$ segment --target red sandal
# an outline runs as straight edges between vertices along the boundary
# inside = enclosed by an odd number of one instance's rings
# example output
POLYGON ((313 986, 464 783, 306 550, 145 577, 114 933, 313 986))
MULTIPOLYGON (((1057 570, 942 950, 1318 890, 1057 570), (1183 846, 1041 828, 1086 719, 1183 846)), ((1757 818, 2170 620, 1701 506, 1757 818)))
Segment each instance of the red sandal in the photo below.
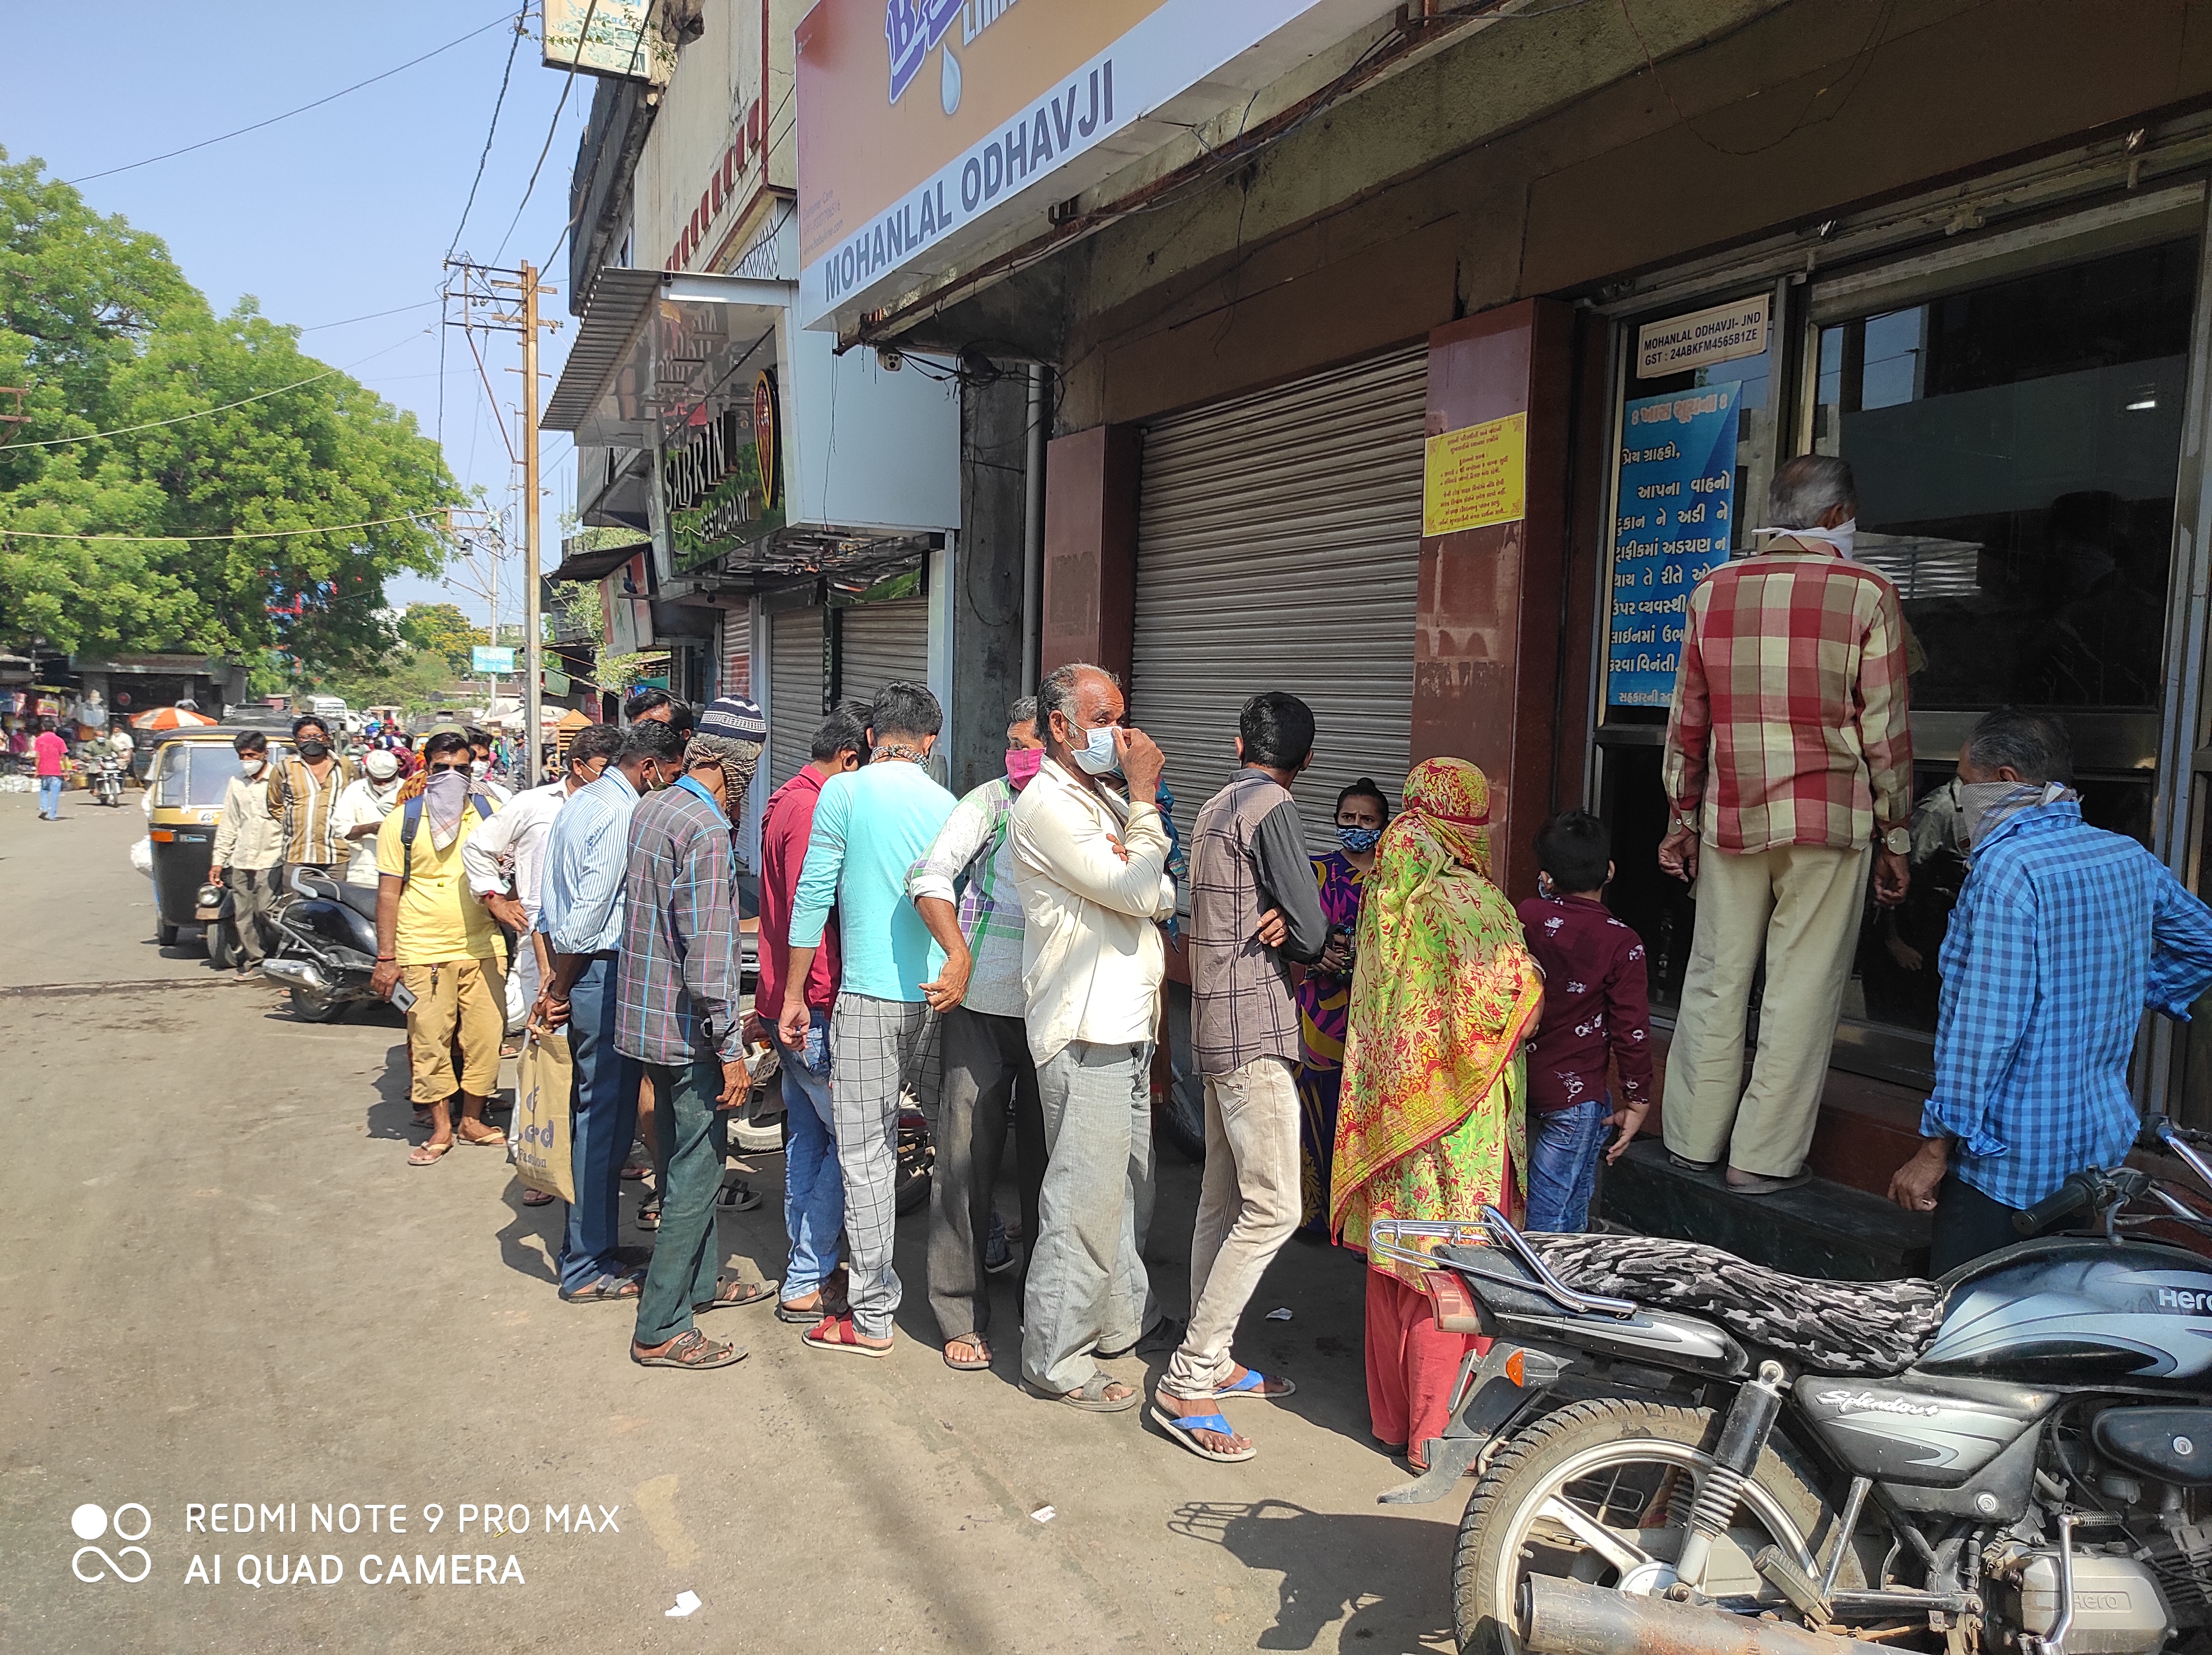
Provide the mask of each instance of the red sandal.
POLYGON ((893 1343, 888 1338, 879 1345, 866 1342, 859 1333, 854 1318, 848 1313, 825 1317, 801 1337, 805 1343, 818 1349, 876 1358, 888 1356, 893 1343))

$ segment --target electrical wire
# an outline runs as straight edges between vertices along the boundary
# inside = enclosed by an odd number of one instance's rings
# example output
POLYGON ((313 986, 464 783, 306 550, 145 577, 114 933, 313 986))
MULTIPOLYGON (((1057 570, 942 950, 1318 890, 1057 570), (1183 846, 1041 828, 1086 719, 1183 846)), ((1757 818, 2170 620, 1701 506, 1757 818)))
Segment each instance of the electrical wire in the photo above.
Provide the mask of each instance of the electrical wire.
POLYGON ((515 15, 515 27, 487 135, 463 212, 445 255, 450 260, 469 220, 493 145, 520 43, 526 32, 527 0, 515 15))
POLYGON ((349 373, 356 367, 399 348, 419 335, 411 333, 396 343, 343 367, 326 368, 321 373, 224 404, 153 421, 95 433, 26 442, 0 443, 0 450, 26 450, 59 446, 177 425, 252 403, 337 375, 349 373))
POLYGON ((403 313, 427 307, 441 302, 434 298, 404 306, 332 322, 299 327, 296 330, 302 333, 343 326, 363 321, 403 313))
POLYGON ((412 523, 442 515, 442 510, 415 512, 396 517, 350 524, 289 530, 222 534, 179 535, 144 534, 65 534, 26 530, 0 525, 0 537, 34 538, 52 541, 167 543, 270 539, 338 532, 404 523, 412 523))
POLYGON ((498 17, 459 38, 389 70, 306 104, 239 129, 142 160, 64 180, 72 186, 115 175, 180 156, 260 130, 313 110, 386 79, 439 56, 507 21, 509 15, 504 12, 498 17))
POLYGON ((589 0, 579 32, 576 55, 572 60, 543 146, 515 214, 489 263, 496 265, 527 207, 558 129, 559 122, 573 88, 599 0, 589 0))

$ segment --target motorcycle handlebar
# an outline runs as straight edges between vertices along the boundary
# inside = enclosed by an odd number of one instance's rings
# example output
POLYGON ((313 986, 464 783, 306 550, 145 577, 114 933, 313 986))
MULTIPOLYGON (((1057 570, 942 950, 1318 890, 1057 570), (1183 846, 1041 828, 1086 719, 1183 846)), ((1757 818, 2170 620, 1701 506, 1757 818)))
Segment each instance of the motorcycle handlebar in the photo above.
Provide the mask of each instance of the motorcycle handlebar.
POLYGON ((2095 1203, 2099 1193, 2099 1181, 2087 1173, 2078 1173, 2069 1175, 2059 1189, 2025 1210, 2015 1212, 2013 1220, 2014 1228, 2024 1236, 2036 1235, 2052 1223, 2095 1203))

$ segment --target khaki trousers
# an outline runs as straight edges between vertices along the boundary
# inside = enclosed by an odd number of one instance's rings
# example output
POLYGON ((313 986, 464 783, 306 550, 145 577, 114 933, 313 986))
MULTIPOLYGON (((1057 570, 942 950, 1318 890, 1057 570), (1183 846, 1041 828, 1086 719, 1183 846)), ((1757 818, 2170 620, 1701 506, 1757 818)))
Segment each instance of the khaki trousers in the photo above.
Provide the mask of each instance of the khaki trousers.
POLYGON ((1705 844, 1700 849, 1693 941, 1667 1069, 1662 1113, 1666 1146, 1675 1155, 1705 1163, 1723 1159, 1739 1171, 1771 1177, 1789 1177, 1802 1167, 1812 1138, 1834 1034, 1854 955, 1871 859, 1871 846, 1847 851, 1817 846, 1785 846, 1759 852, 1730 853, 1705 844), (1741 1082, 1747 1002, 1763 951, 1766 968, 1759 1045, 1748 1088, 1741 1082))
POLYGON ((1192 1243, 1190 1316, 1184 1341, 1173 1355, 1160 1388, 1180 1399, 1204 1399, 1229 1379, 1235 1365, 1231 1349, 1238 1322, 1265 1272, 1299 1222, 1303 1208, 1298 1102, 1292 1065, 1285 1058, 1261 1056, 1223 1076, 1206 1076, 1204 1080, 1206 1155, 1192 1243))
POLYGON ((504 1028, 504 973, 497 958, 402 966, 402 979, 417 998, 408 1014, 413 1103, 426 1106, 450 1099, 457 1089, 468 1096, 488 1097, 498 1085, 499 1052, 504 1028), (450 1055, 457 1033, 463 1063, 457 1083, 450 1055))

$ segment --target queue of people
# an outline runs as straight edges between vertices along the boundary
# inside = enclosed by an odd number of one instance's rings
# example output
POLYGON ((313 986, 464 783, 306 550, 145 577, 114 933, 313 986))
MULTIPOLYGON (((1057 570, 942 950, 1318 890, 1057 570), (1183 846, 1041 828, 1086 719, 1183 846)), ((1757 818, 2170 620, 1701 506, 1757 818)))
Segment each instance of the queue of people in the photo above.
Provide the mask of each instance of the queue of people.
MULTIPOLYGON (((767 732, 757 705, 728 696, 698 715, 666 699, 579 737, 561 780, 503 801, 470 731, 432 736, 419 785, 375 766, 358 809, 320 807, 342 779, 307 738, 266 790, 269 836, 287 862, 317 863, 374 810, 380 990, 404 985, 424 1137, 412 1164, 501 1137, 483 1116, 495 1070, 508 930, 537 1028, 566 1032, 574 1063, 571 1203, 558 1256, 564 1301, 631 1303, 630 1356, 642 1366, 710 1371, 746 1354, 698 1325, 708 1312, 769 1303, 811 1350, 880 1360, 895 1350, 905 1287, 893 1258, 902 1096, 936 1098, 926 1302, 947 1367, 977 1373, 997 1361, 989 1278, 1020 1271, 1019 1379, 1031 1396, 1082 1412, 1121 1413, 1146 1399, 1103 1364, 1138 1353, 1165 1356, 1150 1416, 1173 1441, 1208 1461, 1246 1461, 1260 1446, 1226 1406, 1292 1395, 1296 1379, 1238 1362, 1236 1331, 1266 1270, 1301 1228, 1361 1253, 1379 1221, 1472 1222, 1487 1206, 1544 1231, 1585 1228, 1600 1167, 1624 1154, 1657 1105, 1644 941, 1605 906, 1615 867, 1606 824, 1578 809, 1557 814, 1534 835, 1538 894, 1515 906, 1492 876, 1490 782, 1465 759, 1429 758, 1394 788, 1362 778, 1334 799, 1334 851, 1311 856, 1294 790, 1326 734, 1295 695, 1255 694, 1222 736, 1241 767, 1195 815, 1184 919, 1158 745, 1133 724, 1113 674, 1073 663, 1008 709, 1004 773, 957 799, 929 773, 943 716, 926 688, 901 682, 824 718, 804 767, 769 797, 760 825, 759 970, 750 1003, 742 991, 733 845, 767 732), (1188 1322, 1165 1314, 1144 1258, 1156 1196, 1151 1105, 1170 926, 1186 924, 1207 1154, 1190 1246, 1188 1322), (787 1116, 782 1280, 723 1279, 715 1232, 726 1118, 771 1053, 787 1116), (619 1256, 617 1195, 642 1096, 651 1099, 660 1235, 643 1272, 619 1256), (1011 1135, 1018 1216, 1008 1224, 993 1198, 1011 1135)), ((1672 825, 1661 863, 1698 885, 1698 928, 1668 1070, 1665 1153, 1743 1198, 1767 1199, 1798 1184, 1858 906, 1901 898, 1911 759, 1902 616, 1887 581, 1846 559, 1854 503, 1848 467, 1810 456, 1780 468, 1769 501, 1778 533, 1696 588, 1666 744, 1672 825), (1745 1086, 1742 1025, 1751 969, 1765 957, 1766 1032, 1745 1086)), ((1936 1215, 1939 1268, 1984 1252, 2071 1170, 2118 1160, 2133 1128, 2124 1077, 2137 1010, 2179 1014, 2212 980, 2212 914, 2134 842, 2083 825, 2062 726, 2003 708, 1983 718, 1959 757, 1958 813, 1974 864, 1944 945, 1942 1010, 1923 1146, 1892 1187, 1899 1203, 1936 1215)), ((1414 1464, 1442 1428, 1468 1336, 1440 1331, 1414 1270, 1378 1261, 1366 1270, 1365 1358, 1372 1431, 1414 1464)))

